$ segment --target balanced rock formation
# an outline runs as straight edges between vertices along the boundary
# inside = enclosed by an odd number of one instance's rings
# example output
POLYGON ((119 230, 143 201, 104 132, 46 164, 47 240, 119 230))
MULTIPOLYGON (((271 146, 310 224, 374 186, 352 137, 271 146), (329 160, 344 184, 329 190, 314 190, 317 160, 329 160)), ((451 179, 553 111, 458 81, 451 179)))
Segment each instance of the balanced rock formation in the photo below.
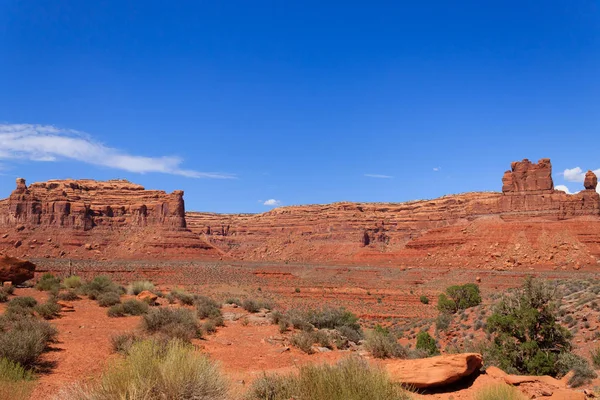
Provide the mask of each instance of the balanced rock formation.
POLYGON ((598 181, 597 177, 594 172, 590 171, 587 171, 584 181, 584 186, 586 190, 596 190, 597 185, 598 181))
POLYGON ((14 284, 21 284, 24 282, 33 278, 36 268, 35 263, 4 255, 0 257, 0 282, 11 282, 14 284))
POLYGON ((462 354, 451 354, 421 359, 405 360, 396 360, 386 364, 385 368, 389 374, 392 381, 404 384, 418 389, 423 388, 438 387, 451 384, 480 370, 483 363, 482 355, 475 353, 464 353, 462 354))

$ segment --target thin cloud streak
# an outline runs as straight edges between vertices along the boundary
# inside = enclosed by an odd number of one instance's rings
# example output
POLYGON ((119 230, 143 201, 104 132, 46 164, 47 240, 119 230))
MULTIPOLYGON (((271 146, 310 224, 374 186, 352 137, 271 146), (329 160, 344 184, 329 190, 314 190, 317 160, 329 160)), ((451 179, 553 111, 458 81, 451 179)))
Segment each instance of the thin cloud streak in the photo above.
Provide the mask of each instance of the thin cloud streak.
POLYGON ((155 172, 182 176, 192 178, 231 179, 236 179, 235 175, 226 173, 214 172, 202 172, 180 168, 183 161, 180 157, 172 156, 152 157, 133 155, 105 145, 96 141, 89 135, 83 132, 69 129, 62 129, 48 125, 22 124, 0 124, 0 160, 26 160, 38 162, 54 162, 62 160, 72 160, 94 165, 118 169, 141 174, 155 172))
POLYGON ((395 178, 393 176, 378 174, 364 174, 365 177, 380 179, 391 179, 395 178))

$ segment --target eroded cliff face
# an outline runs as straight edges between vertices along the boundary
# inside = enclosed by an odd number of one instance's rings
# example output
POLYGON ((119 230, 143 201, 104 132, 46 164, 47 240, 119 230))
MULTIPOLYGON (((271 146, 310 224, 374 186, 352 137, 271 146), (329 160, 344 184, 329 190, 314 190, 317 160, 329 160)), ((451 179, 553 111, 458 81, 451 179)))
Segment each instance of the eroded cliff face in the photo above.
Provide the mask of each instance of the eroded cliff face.
POLYGON ((504 174, 502 193, 472 193, 442 197, 438 199, 400 203, 339 203, 319 205, 282 207, 260 215, 225 215, 191 212, 186 214, 187 224, 192 231, 196 232, 234 258, 257 261, 355 263, 371 263, 412 266, 503 268, 514 268, 522 265, 545 266, 596 265, 600 256, 600 196, 592 187, 593 177, 586 179, 586 189, 574 195, 554 190, 550 159, 542 159, 537 164, 526 160, 512 163, 511 169, 504 174))
POLYGON ((151 226, 158 226, 170 228, 185 228, 185 211, 182 190, 168 194, 162 191, 146 190, 141 186, 122 180, 113 180, 104 182, 89 180, 58 180, 32 184, 28 187, 24 179, 18 177, 17 186, 8 199, 5 210, 0 217, 0 226, 14 226, 18 225, 66 227, 88 230, 98 226, 136 226, 140 227, 151 226))
POLYGON ((88 180, 57 180, 27 185, 24 179, 18 178, 15 189, 8 198, 0 202, 0 251, 19 256, 31 256, 110 258, 162 257, 179 258, 192 254, 219 257, 218 251, 195 234, 186 229, 185 210, 182 190, 170 194, 156 190, 146 190, 142 186, 123 180, 98 181, 88 180))
POLYGON ((525 160, 513 163, 502 179, 502 192, 471 193, 447 196, 436 199, 401 203, 355 203, 345 202, 322 205, 280 207, 264 214, 222 214, 185 212, 182 192, 168 193, 150 190, 125 181, 51 181, 27 186, 24 180, 18 180, 16 189, 7 199, 0 201, 0 252, 19 257, 45 257, 113 259, 190 259, 343 264, 383 264, 396 267, 467 268, 559 268, 600 267, 600 195, 596 192, 597 178, 591 171, 586 174, 583 191, 573 195, 554 190, 550 160, 543 159, 536 163, 525 160))

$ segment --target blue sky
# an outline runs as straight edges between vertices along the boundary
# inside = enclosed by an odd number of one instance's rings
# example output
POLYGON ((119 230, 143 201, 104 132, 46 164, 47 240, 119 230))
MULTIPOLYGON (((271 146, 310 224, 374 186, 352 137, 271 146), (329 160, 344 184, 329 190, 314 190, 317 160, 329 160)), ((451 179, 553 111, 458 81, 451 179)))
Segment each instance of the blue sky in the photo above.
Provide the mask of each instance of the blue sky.
POLYGON ((596 1, 388 1, 227 1, 29 1, 3 0, 0 9, 0 198, 9 194, 18 175, 31 182, 57 178, 125 178, 153 189, 184 190, 187 209, 222 212, 262 212, 273 206, 341 201, 404 201, 469 191, 500 190, 502 174, 514 160, 550 157, 553 161, 555 183, 576 191, 582 187, 577 169, 600 169, 597 146, 600 135, 600 4, 596 1))

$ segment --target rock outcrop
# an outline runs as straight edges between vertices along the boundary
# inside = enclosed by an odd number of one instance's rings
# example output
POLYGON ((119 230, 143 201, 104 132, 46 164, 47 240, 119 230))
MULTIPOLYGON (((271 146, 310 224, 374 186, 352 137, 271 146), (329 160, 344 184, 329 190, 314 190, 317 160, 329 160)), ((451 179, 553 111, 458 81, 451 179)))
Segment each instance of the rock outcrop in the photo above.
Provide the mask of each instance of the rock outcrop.
MULTIPOLYGON (((541 268, 596 266, 600 261, 600 195, 592 188, 572 195, 553 189, 551 160, 543 159, 536 163, 526 160, 513 163, 502 179, 502 192, 470 193, 446 196, 437 199, 394 203, 358 203, 344 202, 322 205, 280 207, 261 214, 224 214, 185 212, 182 192, 167 193, 144 188, 126 181, 99 182, 86 180, 51 181, 27 186, 23 179, 17 180, 17 186, 9 198, 0 201, 0 251, 20 257, 46 257, 114 259, 231 259, 247 261, 414 266, 433 268, 483 268, 508 270, 522 266, 541 268)), ((584 186, 593 188, 597 180, 589 172, 584 186)))
POLYGON ((558 265, 595 265, 600 258, 600 196, 590 189, 573 195, 554 190, 550 160, 542 159, 537 164, 526 160, 512 163, 511 170, 503 174, 503 192, 471 193, 441 197, 437 199, 399 203, 352 203, 348 202, 319 205, 281 207, 262 214, 219 214, 187 212, 186 217, 188 227, 234 258, 255 261, 386 264, 448 268, 464 267, 477 268, 511 269, 524 264, 536 267, 552 267, 558 265))
POLYGON ((0 282, 11 282, 14 284, 21 284, 26 281, 34 278, 36 267, 32 262, 4 255, 0 257, 0 282))
POLYGON ((523 161, 511 163, 511 170, 505 172, 502 180, 503 184, 502 193, 522 193, 526 192, 543 193, 551 193, 554 189, 552 177, 552 168, 550 159, 540 159, 537 164, 532 162, 525 158, 523 161))
POLYGON ((392 381, 396 382, 419 389, 444 386, 451 384, 480 370, 483 363, 482 355, 475 353, 464 353, 462 354, 451 354, 421 359, 405 360, 397 360, 387 363, 385 367, 392 381))
POLYGON ((103 182, 88 180, 66 180, 37 183, 27 186, 24 179, 18 177, 17 186, 8 199, 6 212, 0 216, 0 226, 45 226, 68 227, 88 230, 98 226, 161 226, 171 228, 185 228, 185 211, 182 190, 168 194, 162 191, 146 190, 141 186, 122 180, 114 180, 103 182))
POLYGON ((586 190, 594 190, 595 192, 597 185, 598 181, 597 177, 594 172, 591 171, 587 171, 584 181, 584 186, 586 190))
POLYGON ((55 180, 27 185, 24 179, 18 178, 16 188, 7 199, 0 201, 0 248, 13 255, 24 257, 104 258, 109 259, 207 257, 211 259, 220 258, 220 252, 197 235, 186 229, 185 209, 182 191, 175 191, 169 194, 159 190, 147 190, 142 186, 123 180, 96 181, 90 180, 55 180))

